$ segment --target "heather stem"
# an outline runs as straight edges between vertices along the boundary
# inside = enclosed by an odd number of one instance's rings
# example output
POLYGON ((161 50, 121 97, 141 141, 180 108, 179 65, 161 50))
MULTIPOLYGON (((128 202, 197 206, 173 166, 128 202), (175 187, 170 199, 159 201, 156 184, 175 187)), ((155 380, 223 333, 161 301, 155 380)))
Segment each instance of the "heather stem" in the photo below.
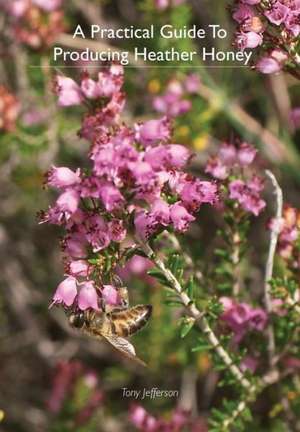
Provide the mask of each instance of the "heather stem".
POLYGON ((173 274, 157 256, 148 244, 140 244, 150 260, 154 262, 157 267, 161 270, 165 277, 181 299, 182 303, 186 308, 190 316, 194 318, 203 333, 217 354, 243 388, 249 390, 252 386, 249 380, 244 375, 240 369, 234 363, 234 362, 228 353, 223 347, 211 328, 203 312, 199 311, 198 309, 186 293, 177 279, 173 274))
POLYGON ((266 170, 266 175, 268 176, 272 183, 276 197, 276 214, 272 226, 270 240, 269 250, 266 265, 264 287, 264 296, 265 306, 269 316, 269 322, 267 330, 268 338, 268 346, 269 364, 273 366, 275 354, 275 341, 274 330, 271 321, 270 317, 272 313, 272 299, 270 291, 270 283, 273 274, 274 260, 277 246, 278 238, 280 231, 280 225, 282 217, 283 205, 283 198, 282 191, 275 177, 271 171, 266 170))
POLYGON ((233 235, 233 251, 231 256, 233 267, 233 274, 234 278, 233 291, 234 296, 236 297, 239 295, 240 287, 240 273, 239 269, 240 255, 240 237, 238 231, 235 231, 233 235))
POLYGON ((232 413, 230 417, 227 417, 224 421, 222 425, 222 431, 228 431, 235 421, 255 398, 257 391, 257 387, 255 386, 251 386, 245 396, 245 398, 240 401, 237 407, 232 413))

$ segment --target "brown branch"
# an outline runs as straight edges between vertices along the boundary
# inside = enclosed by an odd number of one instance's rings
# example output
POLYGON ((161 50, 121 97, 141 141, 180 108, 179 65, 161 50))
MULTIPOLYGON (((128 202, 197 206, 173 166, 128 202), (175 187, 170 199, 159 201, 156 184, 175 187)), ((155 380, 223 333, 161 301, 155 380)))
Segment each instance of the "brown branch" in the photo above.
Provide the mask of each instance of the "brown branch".
POLYGON ((290 150, 287 146, 270 131, 262 126, 260 123, 249 114, 236 102, 229 101, 224 93, 221 93, 216 90, 210 88, 203 84, 201 84, 198 94, 206 100, 209 104, 225 114, 244 129, 246 129, 248 133, 257 138, 263 145, 263 149, 266 156, 273 162, 278 163, 287 162, 294 166, 298 162, 296 154, 290 150))

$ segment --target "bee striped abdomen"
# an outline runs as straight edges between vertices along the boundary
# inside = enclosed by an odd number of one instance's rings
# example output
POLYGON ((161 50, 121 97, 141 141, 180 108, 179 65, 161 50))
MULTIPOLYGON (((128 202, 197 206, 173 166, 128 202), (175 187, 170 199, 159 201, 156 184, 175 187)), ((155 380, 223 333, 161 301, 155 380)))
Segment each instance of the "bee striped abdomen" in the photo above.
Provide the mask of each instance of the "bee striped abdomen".
POLYGON ((126 337, 131 335, 135 333, 142 328, 146 324, 150 317, 152 312, 152 305, 139 305, 123 311, 119 311, 113 312, 110 315, 113 333, 119 336, 126 337))

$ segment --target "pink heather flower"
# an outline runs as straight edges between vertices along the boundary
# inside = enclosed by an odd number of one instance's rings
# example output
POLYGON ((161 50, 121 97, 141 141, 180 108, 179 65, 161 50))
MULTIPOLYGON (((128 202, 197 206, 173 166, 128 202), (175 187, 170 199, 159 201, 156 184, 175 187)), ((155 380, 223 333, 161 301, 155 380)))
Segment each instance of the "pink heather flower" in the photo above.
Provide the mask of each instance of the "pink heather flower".
POLYGON ((132 258, 127 261, 124 267, 120 267, 117 269, 117 273, 121 278, 122 280, 129 281, 133 277, 137 277, 141 280, 146 282, 149 286, 155 284, 155 280, 147 274, 148 270, 153 267, 153 263, 149 260, 145 258, 135 254, 132 258))
POLYGON ((4 4, 6 3, 0 5, 1 6, 8 11, 9 14, 16 18, 20 18, 24 15, 28 8, 29 2, 28 4, 28 0, 11 0, 13 1, 9 2, 11 4, 4 4))
POLYGON ((96 387, 99 383, 98 377, 96 373, 92 370, 91 370, 86 373, 85 374, 83 378, 84 382, 85 385, 90 389, 95 389, 96 387))
POLYGON ((100 215, 95 214, 87 219, 85 222, 86 238, 93 248, 93 252, 97 252, 104 249, 109 245, 111 240, 109 236, 108 226, 104 219, 100 215))
POLYGON ((37 108, 38 107, 34 108, 34 107, 31 109, 26 111, 22 116, 22 123, 26 126, 30 127, 32 126, 41 124, 46 122, 49 116, 49 113, 47 109, 37 108))
POLYGON ((139 211, 135 216, 134 223, 136 232, 139 237, 143 240, 148 240, 150 236, 154 233, 157 226, 157 224, 155 221, 153 216, 149 215, 150 214, 144 211, 139 211))
POLYGON ((289 115, 289 118, 292 125, 295 129, 300 128, 300 107, 293 108, 289 115))
POLYGON ((233 165, 236 161, 237 151, 234 145, 230 144, 225 142, 226 143, 222 143, 219 150, 218 155, 221 160, 224 164, 229 166, 233 165))
POLYGON ((261 192, 264 188, 264 182, 262 178, 256 175, 254 175, 247 181, 247 185, 250 190, 254 192, 261 192))
POLYGON ((89 308, 91 308, 95 310, 99 310, 98 301, 98 295, 93 281, 89 281, 84 283, 80 286, 80 290, 78 296, 78 305, 79 309, 83 310, 83 311, 89 308))
POLYGON ((197 93, 200 87, 201 83, 201 82, 200 78, 198 74, 193 73, 186 76, 184 83, 184 86, 187 92, 191 94, 197 93))
POLYGON ((234 306, 235 302, 234 299, 233 299, 229 297, 221 297, 219 300, 219 301, 223 307, 223 310, 226 311, 230 310, 234 306))
POLYGON ((285 21, 289 13, 289 8, 277 0, 274 4, 272 4, 271 8, 265 12, 265 15, 271 23, 279 26, 280 25, 285 21))
POLYGON ((241 363, 241 368, 244 372, 248 370, 252 372, 254 374, 258 366, 258 359, 257 359, 254 357, 249 355, 245 357, 244 357, 241 363))
POLYGON ((300 369, 300 359, 294 356, 290 356, 283 359, 283 361, 284 367, 287 369, 300 369))
POLYGON ((58 105, 64 107, 76 105, 80 105, 84 99, 80 88, 76 82, 73 79, 59 75, 56 78, 56 91, 58 95, 58 105))
POLYGON ((269 56, 265 56, 265 57, 260 58, 256 65, 256 69, 260 72, 266 74, 276 73, 280 71, 282 69, 282 65, 277 61, 273 58, 269 56))
POLYGON ((137 133, 137 139, 145 146, 154 144, 158 141, 167 141, 170 137, 170 125, 169 120, 165 117, 155 120, 150 120, 140 125, 136 125, 137 133))
POLYGON ((255 14, 252 8, 249 6, 248 5, 239 3, 234 11, 233 15, 233 19, 239 23, 241 24, 242 23, 249 19, 250 19, 255 16, 255 14))
POLYGON ((180 169, 178 168, 183 168, 188 162, 191 157, 191 152, 184 146, 176 144, 169 144, 171 145, 166 145, 166 150, 168 154, 169 163, 169 167, 175 168, 180 169))
POLYGON ((206 173, 210 174, 215 178, 221 180, 222 180, 226 179, 229 175, 229 171, 226 165, 217 157, 214 157, 210 158, 206 165, 205 170, 206 173))
POLYGON ((243 180, 235 180, 229 183, 229 198, 233 199, 238 201, 244 210, 253 213, 256 217, 264 209, 266 205, 265 201, 261 199, 259 193, 262 187, 257 180, 253 179, 246 184, 243 180))
POLYGON ((62 5, 62 0, 31 0, 33 4, 34 4, 47 12, 50 12, 55 10, 61 7, 62 5))
POLYGON ((72 389, 74 385, 76 379, 81 372, 82 368, 81 363, 74 361, 70 362, 61 361, 57 364, 52 385, 50 398, 47 402, 48 409, 53 413, 58 413, 61 409, 64 402, 68 394, 72 389))
POLYGON ((133 162, 128 164, 128 167, 132 173, 132 176, 135 180, 136 184, 141 185, 145 184, 148 185, 153 180, 155 180, 155 174, 152 169, 151 165, 147 162, 137 161, 138 162, 133 162))
POLYGON ((273 58, 281 64, 283 64, 288 58, 288 57, 287 53, 280 49, 276 48, 277 49, 273 49, 270 54, 272 58, 273 58))
POLYGON ((49 171, 47 174, 47 181, 48 185, 53 187, 60 188, 64 188, 80 183, 80 169, 75 172, 66 167, 57 167, 53 166, 49 171))
POLYGON ((87 261, 83 260, 74 260, 76 261, 72 261, 69 265, 69 273, 73 276, 80 277, 78 276, 84 277, 88 277, 91 271, 91 267, 89 263, 87 261))
POLYGON ((237 38, 236 38, 238 49, 243 50, 247 48, 251 48, 249 49, 255 48, 262 44, 263 40, 263 39, 262 35, 253 31, 248 31, 250 32, 241 32, 237 34, 237 38))
POLYGON ((146 411, 142 406, 138 405, 133 405, 130 410, 130 414, 129 417, 130 421, 134 424, 134 426, 138 428, 142 428, 144 426, 144 422, 147 416, 148 415, 146 411))
POLYGON ((208 163, 206 168, 206 172, 210 173, 216 178, 223 179, 227 177, 229 173, 228 168, 231 168, 235 165, 243 165, 241 166, 250 165, 253 161, 257 152, 255 148, 251 145, 245 142, 236 147, 232 144, 224 142, 220 147, 217 157, 212 158, 208 163))
MULTIPOLYGON (((297 241, 299 237, 299 216, 297 210, 294 208, 289 206, 285 206, 283 213, 283 218, 278 227, 276 228, 280 231, 278 243, 278 251, 280 255, 285 259, 289 259, 292 255, 295 247, 297 248, 297 241)), ((274 220, 271 220, 268 225, 268 229, 274 229, 274 220)), ((298 262, 296 265, 298 266, 298 262)))
POLYGON ((298 229, 295 225, 295 227, 286 227, 281 231, 280 236, 280 243, 292 243, 296 241, 298 237, 299 233, 298 229))
POLYGON ((107 304, 112 306, 116 306, 120 304, 120 297, 118 291, 114 286, 110 285, 104 285, 102 291, 102 297, 106 305, 107 304))
POLYGON ((248 144, 248 143, 245 142, 240 145, 240 146, 237 153, 237 157, 239 162, 242 166, 246 166, 251 164, 255 158, 257 151, 253 146, 248 144))
POLYGON ((41 223, 48 222, 53 224, 60 225, 67 222, 71 220, 72 215, 77 212, 80 200, 79 194, 74 190, 68 190, 61 194, 53 207, 50 207, 48 211, 42 215, 41 223))
POLYGON ((119 93, 124 81, 124 68, 120 65, 112 65, 110 68, 102 72, 99 72, 98 77, 98 83, 100 95, 104 97, 109 97, 113 98, 113 96, 119 93))
POLYGON ((219 300, 223 305, 224 311, 220 317, 221 320, 225 321, 234 333, 234 340, 237 344, 242 340, 246 333, 251 330, 261 331, 265 328, 267 320, 267 315, 262 309, 258 308, 253 308, 249 305, 245 303, 238 303, 231 299, 224 297, 219 300))
POLYGON ((153 263, 148 259, 138 255, 134 255, 133 257, 126 262, 125 266, 121 269, 122 276, 122 279, 125 274, 125 278, 128 279, 129 273, 134 275, 137 276, 143 277, 147 277, 147 271, 151 268, 153 267, 153 263), (126 274, 122 271, 125 270, 126 274))
POLYGON ((214 183, 206 181, 202 181, 197 179, 191 181, 187 181, 180 192, 180 197, 183 203, 189 210, 193 212, 198 210, 201 204, 205 203, 214 204, 217 200, 217 187, 214 183))
POLYGON ((281 299, 272 299, 272 309, 273 313, 281 317, 287 315, 287 310, 286 310, 284 301, 281 299))
MULTIPOLYGON (((152 416, 142 407, 138 405, 135 404, 131 406, 129 414, 129 419, 134 426, 141 431, 146 432, 157 432, 161 425, 160 424, 159 420, 152 416)), ((163 430, 165 429, 160 429, 163 430)))
POLYGON ((108 227, 109 235, 110 239, 115 242, 121 242, 126 238, 127 232, 125 228, 124 229, 123 221, 121 220, 114 219, 108 223, 108 227))
POLYGON ((256 308, 252 309, 249 319, 249 328, 252 329, 259 331, 261 331, 265 328, 267 321, 267 316, 264 310, 260 308, 256 308))
POLYGON ((103 184, 100 189, 99 194, 104 206, 107 211, 112 211, 116 209, 121 207, 124 201, 124 199, 120 192, 114 185, 107 183, 108 184, 103 184))
POLYGON ((191 153, 185 146, 174 144, 167 145, 162 145, 147 149, 145 153, 144 160, 149 163, 154 170, 161 171, 163 168, 168 170, 176 168, 183 168, 187 163, 191 157, 191 153))
POLYGON ((285 20, 284 23, 285 27, 294 37, 298 37, 300 33, 300 29, 299 18, 300 12, 299 10, 297 15, 295 14, 289 13, 289 14, 285 20))
POLYGON ((88 77, 84 77, 81 81, 81 90, 85 97, 89 99, 95 99, 99 98, 101 94, 98 83, 97 83, 92 79, 87 76, 88 77))
POLYGON ((62 303, 67 306, 69 307, 73 304, 75 299, 77 295, 77 285, 76 280, 74 277, 70 276, 63 281, 59 284, 54 295, 53 299, 53 303, 62 303))
POLYGON ((80 198, 78 193, 74 190, 67 190, 66 192, 62 193, 59 197, 56 202, 56 206, 59 212, 63 213, 67 221, 71 215, 77 211, 79 204, 80 198))
POLYGON ((228 196, 232 199, 242 200, 243 198, 243 194, 245 193, 246 189, 245 182, 241 180, 235 180, 231 182, 229 186, 230 196, 228 196))
POLYGON ((176 117, 185 113, 191 109, 192 105, 191 101, 183 98, 184 96, 184 90, 183 86, 181 82, 177 80, 171 80, 168 85, 166 90, 164 94, 158 96, 153 99, 153 108, 157 111, 165 114, 169 117, 176 117))
POLYGON ((65 253, 70 256, 74 258, 85 258, 87 255, 87 242, 86 238, 83 234, 79 233, 73 233, 67 237, 65 241, 65 253))
POLYGON ((155 5, 159 10, 163 10, 169 7, 173 6, 177 6, 185 2, 187 0, 153 0, 155 1, 155 5))
POLYGON ((190 110, 192 106, 191 101, 182 98, 176 94, 167 91, 164 95, 158 96, 153 99, 153 108, 157 111, 165 114, 170 117, 176 117, 180 115, 184 114, 190 110))
POLYGON ((107 231, 102 231, 98 229, 99 230, 95 229, 97 230, 91 232, 87 234, 87 238, 89 242, 92 246, 93 252, 98 252, 102 250, 107 248, 109 245, 111 240, 107 231))
POLYGON ((160 225, 167 226, 169 225, 170 221, 170 209, 168 204, 164 201, 160 199, 156 199, 151 206, 151 214, 156 223, 160 225))
POLYGON ((187 230, 191 222, 195 220, 195 217, 190 214, 186 209, 184 206, 179 203, 174 203, 170 208, 170 217, 175 229, 180 232, 183 232, 187 230))
POLYGON ((171 421, 171 427, 173 427, 175 431, 181 431, 184 426, 188 426, 188 425, 190 414, 189 412, 179 408, 176 408, 172 414, 171 421))

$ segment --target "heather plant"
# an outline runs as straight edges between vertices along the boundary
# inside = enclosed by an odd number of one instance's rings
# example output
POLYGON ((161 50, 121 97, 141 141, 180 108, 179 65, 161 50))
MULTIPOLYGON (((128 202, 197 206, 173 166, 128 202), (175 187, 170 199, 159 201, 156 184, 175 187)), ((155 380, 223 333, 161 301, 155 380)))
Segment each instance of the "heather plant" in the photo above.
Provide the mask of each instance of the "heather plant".
POLYGON ((297 88, 299 43, 297 2, 232 2, 231 8, 216 0, 191 1, 55 0, 0 0, 2 15, 0 21, 0 140, 1 222, 0 229, 1 281, 0 343, 1 365, 0 420, 3 430, 18 432, 40 431, 117 432, 126 431, 203 432, 209 430, 251 430, 279 432, 299 429, 299 216, 298 212, 299 162, 299 93, 297 88), (81 50, 84 44, 93 50, 104 49, 98 40, 71 38, 78 23, 89 35, 88 26, 96 23, 108 28, 171 24, 175 29, 194 24, 205 29, 209 23, 220 23, 229 33, 225 40, 162 39, 126 41, 102 41, 106 50, 118 48, 131 51, 134 46, 157 50, 199 51, 202 47, 231 50, 232 34, 236 30, 236 41, 253 47, 253 68, 221 68, 196 56, 191 64, 168 63, 165 68, 131 64, 126 69, 126 81, 119 65, 105 66, 98 75, 101 66, 71 62, 59 71, 53 83, 52 45, 81 50), (146 327, 132 338, 137 353, 147 364, 147 368, 139 367, 108 346, 68 327, 68 314, 121 306, 120 286, 127 286, 131 305, 151 303, 154 312, 146 327), (130 390, 178 390, 179 397, 132 398, 121 395, 124 387, 130 390), (274 23, 275 12, 288 12, 281 24, 274 23), (39 219, 48 225, 36 225, 35 213, 45 207, 39 219), (47 193, 41 188, 44 171, 48 170, 44 180, 47 193), (282 205, 281 184, 286 202, 282 205), (237 22, 235 13, 244 13, 237 22))
POLYGON ((102 410, 104 395, 99 379, 95 371, 86 369, 83 364, 78 361, 64 361, 57 364, 52 374, 52 380, 49 397, 47 401, 47 407, 54 420, 51 426, 51 431, 56 431, 73 428, 79 431, 88 430, 93 430, 97 421, 97 417, 102 410))
MULTIPOLYGON (((259 169, 256 150, 251 144, 235 139, 221 144, 218 152, 208 160, 203 178, 196 177, 187 171, 192 154, 185 146, 172 143, 171 119, 167 116, 128 125, 121 120, 126 98, 122 90, 124 70, 118 65, 112 65, 99 72, 96 80, 84 73, 79 83, 67 77, 58 74, 55 85, 59 105, 63 107, 80 106, 85 110, 79 132, 80 136, 90 142, 89 167, 70 168, 53 166, 46 175, 46 184, 61 191, 55 203, 39 216, 41 221, 60 226, 64 229, 64 236, 61 243, 65 268, 65 278, 54 293, 52 305, 62 306, 67 313, 121 306, 122 302, 119 292, 121 270, 134 257, 146 257, 151 267, 148 273, 164 289, 167 304, 178 309, 181 338, 188 340, 193 352, 204 353, 209 356, 219 376, 218 385, 224 389, 222 400, 211 411, 209 422, 211 431, 243 430, 262 423, 259 412, 252 415, 253 405, 280 382, 282 388, 270 404, 288 404, 289 415, 297 417, 298 404, 288 396, 298 391, 299 343, 298 325, 299 307, 297 278, 298 266, 298 215, 295 209, 288 207, 283 210, 282 191, 273 173, 259 169), (264 275, 254 293, 248 289, 249 280, 246 271, 250 264, 249 231, 255 219, 268 208, 264 190, 271 187, 275 200, 274 212, 266 228, 269 244, 264 275), (198 269, 186 248, 183 236, 199 216, 200 223, 204 208, 221 216, 222 223, 217 233, 212 266, 204 258, 198 269), (274 272, 275 257, 280 263, 274 272)), ((168 424, 148 414, 141 406, 133 406, 129 419, 141 430, 184 430, 191 427, 191 420, 181 413, 181 426, 174 419, 180 417, 180 411, 176 411, 168 424)))
POLYGON ((238 49, 243 50, 247 48, 256 49, 257 55, 254 64, 257 70, 265 74, 269 74, 278 72, 283 69, 299 79, 299 45, 300 23, 299 19, 300 15, 300 6, 298 0, 267 1, 261 0, 247 0, 243 1, 236 1, 232 9, 232 17, 237 23, 238 29, 236 33, 235 42, 238 49))
POLYGON ((34 49, 45 49, 52 45, 59 32, 63 31, 64 28, 62 6, 63 0, 51 0, 47 1, 35 0, 14 0, 10 2, 1 1, 0 3, 1 7, 8 16, 11 28, 11 34, 10 36, 34 49))

